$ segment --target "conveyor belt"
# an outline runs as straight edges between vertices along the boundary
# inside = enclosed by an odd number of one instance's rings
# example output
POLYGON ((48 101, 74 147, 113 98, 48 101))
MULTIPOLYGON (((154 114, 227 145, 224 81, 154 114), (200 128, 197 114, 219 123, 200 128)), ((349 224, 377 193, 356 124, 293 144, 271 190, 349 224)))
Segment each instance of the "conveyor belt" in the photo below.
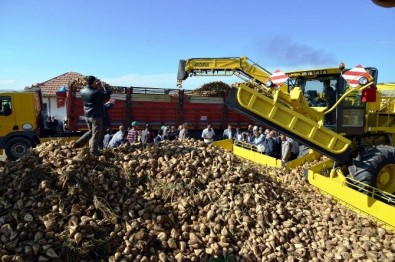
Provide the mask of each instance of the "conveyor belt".
POLYGON ((251 119, 251 120, 264 126, 269 127, 290 137, 318 152, 340 163, 344 163, 349 159, 351 152, 350 146, 351 141, 340 135, 322 126, 319 126, 318 123, 302 115, 279 103, 274 103, 273 99, 265 96, 251 89, 246 86, 240 85, 239 88, 232 88, 228 95, 226 102, 227 106, 251 119))

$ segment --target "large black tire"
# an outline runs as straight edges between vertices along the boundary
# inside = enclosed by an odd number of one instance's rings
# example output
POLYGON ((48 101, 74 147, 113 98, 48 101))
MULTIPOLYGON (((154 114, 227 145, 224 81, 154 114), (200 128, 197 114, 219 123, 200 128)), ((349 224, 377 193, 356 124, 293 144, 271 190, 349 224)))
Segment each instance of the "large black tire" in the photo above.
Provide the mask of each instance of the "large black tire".
MULTIPOLYGON (((362 160, 354 159, 354 165, 349 167, 349 177, 366 184, 374 188, 377 188, 388 193, 393 194, 393 186, 395 182, 395 172, 386 172, 387 177, 389 174, 389 182, 385 184, 378 183, 380 175, 383 175, 382 170, 392 170, 395 165, 395 148, 390 146, 378 146, 370 149, 362 156, 362 160)), ((364 187, 359 186, 355 188, 363 192, 369 194, 373 193, 372 190, 368 190, 364 187)))
POLYGON ((32 147, 32 143, 26 138, 22 137, 14 137, 16 138, 11 138, 7 143, 5 148, 5 152, 8 159, 14 161, 20 158, 26 154, 28 150, 28 149, 32 147))

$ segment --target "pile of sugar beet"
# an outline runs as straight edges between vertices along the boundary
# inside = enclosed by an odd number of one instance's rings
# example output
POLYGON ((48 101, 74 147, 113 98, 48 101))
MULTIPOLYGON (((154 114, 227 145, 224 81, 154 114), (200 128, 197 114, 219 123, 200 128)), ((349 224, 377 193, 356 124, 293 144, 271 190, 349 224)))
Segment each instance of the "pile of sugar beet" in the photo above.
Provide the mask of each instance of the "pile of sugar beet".
POLYGON ((73 149, 70 143, 54 140, 40 145, 16 162, 0 162, 0 247, 1 261, 395 261, 395 237, 393 233, 337 203, 307 183, 302 168, 288 171, 254 164, 212 145, 208 146, 201 141, 189 140, 183 142, 171 141, 145 146, 127 144, 117 148, 104 150, 99 157, 89 156, 87 148, 73 149))

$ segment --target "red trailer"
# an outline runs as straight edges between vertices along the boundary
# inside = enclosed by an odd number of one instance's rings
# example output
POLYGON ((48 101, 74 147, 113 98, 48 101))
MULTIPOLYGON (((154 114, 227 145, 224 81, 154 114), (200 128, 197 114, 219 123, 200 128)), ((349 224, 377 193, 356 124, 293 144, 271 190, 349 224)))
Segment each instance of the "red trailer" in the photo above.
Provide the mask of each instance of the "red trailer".
MULTIPOLYGON (((183 123, 187 123, 190 130, 202 130, 210 123, 214 129, 222 129, 226 128, 228 123, 245 129, 251 121, 247 118, 240 114, 227 108, 225 101, 225 97, 210 97, 193 95, 191 91, 179 89, 168 89, 137 87, 125 87, 111 86, 113 93, 111 97, 117 101, 109 113, 112 125, 115 130, 120 124, 129 127, 132 121, 136 121, 143 125, 149 122, 153 129, 159 129, 161 125, 172 126, 177 126, 183 123)), ((87 128, 84 118, 83 105, 78 90, 70 86, 67 92, 67 116, 68 120, 67 127, 70 131, 77 131, 86 130, 87 128)))

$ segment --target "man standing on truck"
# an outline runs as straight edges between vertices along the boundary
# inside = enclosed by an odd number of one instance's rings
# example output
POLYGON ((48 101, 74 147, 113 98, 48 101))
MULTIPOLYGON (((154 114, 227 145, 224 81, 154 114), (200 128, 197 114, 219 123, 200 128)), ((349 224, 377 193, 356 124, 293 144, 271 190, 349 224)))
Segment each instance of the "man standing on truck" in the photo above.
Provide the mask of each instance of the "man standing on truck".
POLYGON ((111 91, 107 91, 101 84, 100 80, 93 76, 87 76, 87 85, 80 91, 81 97, 83 101, 84 106, 85 120, 88 127, 88 131, 80 138, 75 142, 74 147, 76 148, 80 147, 84 145, 89 141, 90 153, 93 155, 98 155, 98 153, 102 138, 102 134, 104 111, 104 101, 108 99, 111 95, 111 91))

